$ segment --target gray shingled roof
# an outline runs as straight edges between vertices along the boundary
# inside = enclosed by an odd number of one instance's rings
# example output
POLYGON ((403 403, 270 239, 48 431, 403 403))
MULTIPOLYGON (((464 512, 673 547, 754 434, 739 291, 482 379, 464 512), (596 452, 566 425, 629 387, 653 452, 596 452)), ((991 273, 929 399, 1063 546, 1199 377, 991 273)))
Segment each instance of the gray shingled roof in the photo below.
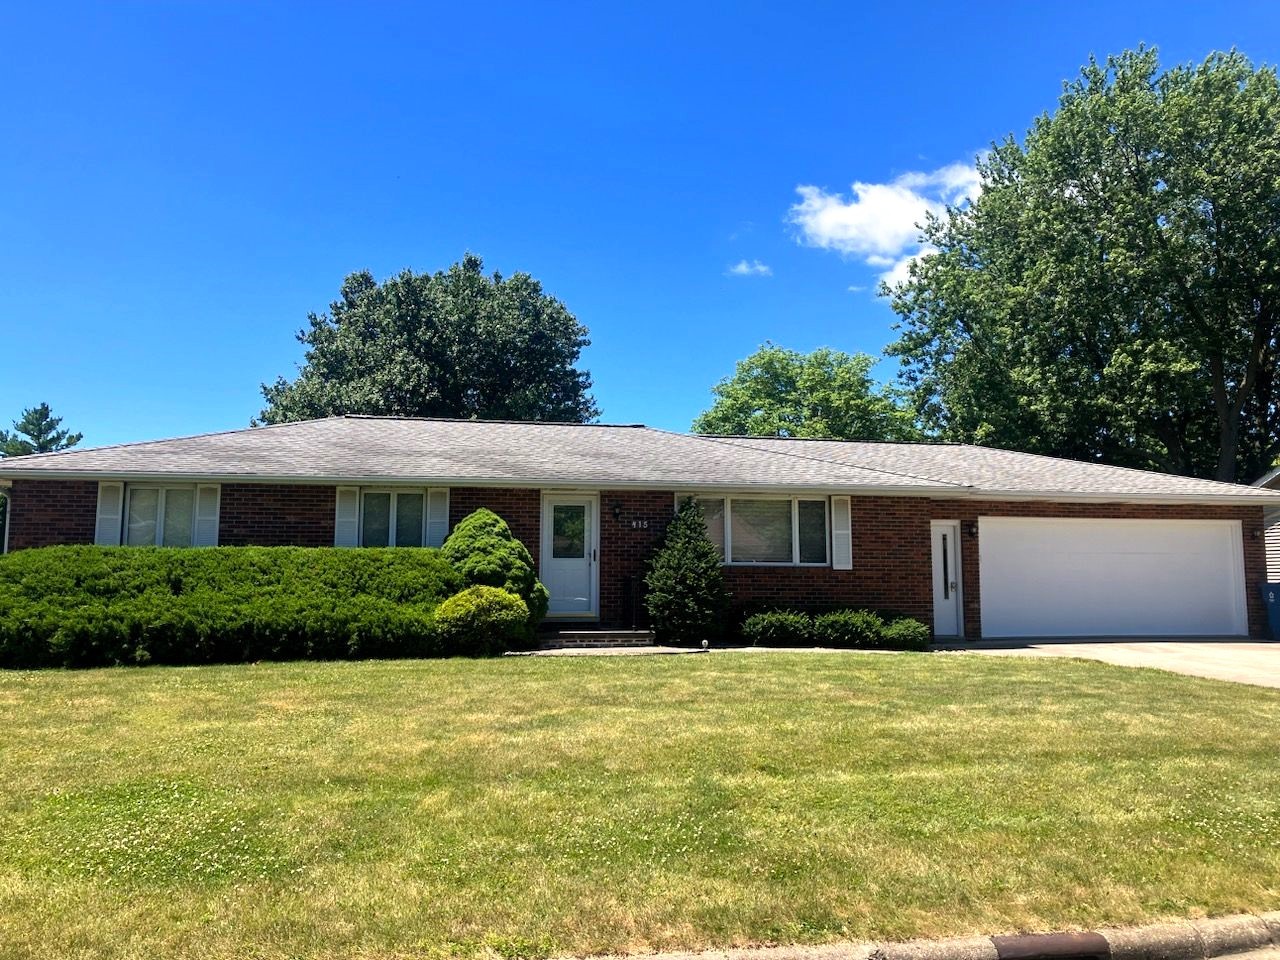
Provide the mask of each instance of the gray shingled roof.
POLYGON ((965 445, 914 443, 885 443, 691 436, 639 426, 588 425, 363 417, 349 416, 165 440, 82 449, 0 460, 0 477, 164 478, 322 482, 405 482, 465 485, 609 488, 771 490, 795 489, 953 496, 980 496, 1268 502, 1280 503, 1280 492, 965 445))

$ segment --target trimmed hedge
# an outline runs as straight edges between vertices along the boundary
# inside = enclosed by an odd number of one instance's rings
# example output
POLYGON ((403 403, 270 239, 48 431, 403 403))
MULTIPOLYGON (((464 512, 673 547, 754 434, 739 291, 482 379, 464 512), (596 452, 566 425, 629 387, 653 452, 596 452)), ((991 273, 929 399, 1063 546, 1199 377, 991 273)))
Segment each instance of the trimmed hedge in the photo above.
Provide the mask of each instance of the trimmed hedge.
POLYGON ((927 650, 931 641, 931 632, 926 625, 917 620, 903 617, 888 623, 882 632, 881 641, 886 648, 900 650, 927 650))
POLYGON ((526 635, 529 616, 528 608, 523 599, 515 594, 500 588, 478 585, 469 588, 445 600, 436 611, 436 623, 445 646, 455 653, 478 656, 501 653, 526 635))
POLYGON ((744 641, 759 646, 817 646, 843 648, 912 650, 927 650, 932 634, 926 625, 914 619, 902 617, 887 621, 874 611, 846 609, 832 611, 813 617, 801 611, 771 611, 755 614, 744 621, 741 630, 744 641))
POLYGON ((441 549, 442 556, 454 565, 468 585, 480 585, 498 588, 519 596, 527 606, 526 627, 522 638, 528 639, 547 614, 550 594, 537 578, 532 556, 523 543, 514 537, 505 521, 495 513, 482 507, 469 515, 456 525, 441 549))
POLYGON ((742 626, 743 640, 754 646, 804 646, 813 644, 813 623, 809 616, 801 612, 783 611, 772 611, 757 614, 747 619, 742 626))
POLYGON ((455 652, 447 646, 435 621, 436 607, 465 586, 461 575, 435 550, 244 547, 184 549, 74 546, 23 550, 0 558, 0 667, 81 666, 154 663, 187 664, 275 659, 443 656, 455 652))
POLYGON ((848 609, 823 613, 813 619, 813 638, 817 645, 840 648, 876 647, 883 636, 885 621, 873 611, 848 609))

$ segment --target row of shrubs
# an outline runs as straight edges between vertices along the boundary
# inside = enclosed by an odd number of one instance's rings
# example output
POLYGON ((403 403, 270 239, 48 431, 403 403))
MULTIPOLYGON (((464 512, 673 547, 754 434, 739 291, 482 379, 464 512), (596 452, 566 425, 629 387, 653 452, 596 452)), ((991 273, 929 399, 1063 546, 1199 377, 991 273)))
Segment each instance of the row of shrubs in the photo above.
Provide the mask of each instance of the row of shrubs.
MULTIPOLYGON (((460 522, 440 549, 375 549, 345 550, 287 547, 246 547, 201 549, 58 547, 22 551, 0 559, 0 667, 85 666, 152 663, 189 664, 262 660, 488 655, 528 643, 546 614, 549 594, 536 577, 532 556, 499 516, 482 508, 460 522)), ((722 636, 729 600, 720 557, 706 536, 702 514, 693 501, 683 503, 646 577, 648 608, 658 637, 662 642, 695 643, 722 636)), ((815 616, 785 610, 750 616, 740 630, 745 641, 758 645, 925 649, 929 630, 915 619, 887 619, 865 610, 839 610, 815 616)))
POLYGON ((343 550, 288 547, 245 547, 200 549, 56 547, 16 552, 0 559, 0 667, 83 666, 148 663, 184 664, 306 658, 313 659, 487 655, 527 642, 546 612, 547 592, 535 575, 531 556, 497 515, 483 509, 460 522, 442 549, 377 549, 343 550))
POLYGON ((842 609, 814 615, 798 611, 775 611, 759 613, 747 618, 741 628, 743 640, 755 646, 820 646, 824 647, 905 650, 926 650, 930 644, 931 634, 926 625, 915 619, 903 617, 887 619, 871 610, 842 609))

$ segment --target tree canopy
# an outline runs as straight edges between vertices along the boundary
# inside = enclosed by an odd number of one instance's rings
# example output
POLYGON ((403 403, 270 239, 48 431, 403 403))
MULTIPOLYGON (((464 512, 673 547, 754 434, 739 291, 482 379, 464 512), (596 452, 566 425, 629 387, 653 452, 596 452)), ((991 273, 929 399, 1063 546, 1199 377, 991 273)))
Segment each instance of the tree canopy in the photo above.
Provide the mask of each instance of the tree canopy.
POLYGON ((308 315, 308 326, 297 334, 305 349, 305 362, 294 381, 281 378, 261 388, 267 404, 256 422, 273 423, 342 414, 359 414, 588 422, 598 416, 589 375, 576 367, 582 349, 589 344, 587 330, 560 301, 544 292, 539 282, 526 273, 484 275, 482 259, 470 253, 446 271, 419 275, 407 270, 379 285, 368 271, 348 275, 328 313, 308 315))
POLYGON ((53 416, 48 403, 42 403, 34 407, 23 410, 21 417, 12 423, 13 430, 0 430, 0 457, 22 456, 37 453, 51 452, 75 446, 83 439, 83 434, 60 429, 63 418, 53 416))
POLYGON ((1280 449, 1276 372, 1280 310, 1280 85, 1273 67, 1256 67, 1234 50, 1161 73, 1155 49, 1141 49, 1089 64, 1064 91, 1056 113, 1039 117, 1021 144, 1010 136, 979 162, 983 188, 975 200, 923 225, 927 254, 913 263, 909 279, 888 292, 902 333, 889 352, 901 358, 915 407, 925 428, 945 438, 1228 480, 1251 478, 1271 465, 1280 449))
POLYGON ((918 437, 912 414, 905 408, 898 390, 878 386, 870 373, 878 360, 867 354, 850 354, 823 347, 806 355, 768 342, 736 365, 734 374, 713 387, 714 404, 693 422, 694 433, 713 434, 848 439, 903 440, 918 437))

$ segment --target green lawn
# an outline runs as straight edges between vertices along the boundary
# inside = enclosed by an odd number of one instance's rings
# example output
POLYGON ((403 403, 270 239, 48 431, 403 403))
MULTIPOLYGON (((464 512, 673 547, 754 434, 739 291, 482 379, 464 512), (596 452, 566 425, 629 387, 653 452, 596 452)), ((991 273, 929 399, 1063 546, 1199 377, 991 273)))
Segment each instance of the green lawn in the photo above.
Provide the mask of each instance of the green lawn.
POLYGON ((7 957, 286 957, 525 956, 782 941, 886 938, 1052 928, 1280 908, 1280 692, 1078 661, 947 655, 721 654, 706 656, 304 664, 0 674, 0 955, 7 957))

